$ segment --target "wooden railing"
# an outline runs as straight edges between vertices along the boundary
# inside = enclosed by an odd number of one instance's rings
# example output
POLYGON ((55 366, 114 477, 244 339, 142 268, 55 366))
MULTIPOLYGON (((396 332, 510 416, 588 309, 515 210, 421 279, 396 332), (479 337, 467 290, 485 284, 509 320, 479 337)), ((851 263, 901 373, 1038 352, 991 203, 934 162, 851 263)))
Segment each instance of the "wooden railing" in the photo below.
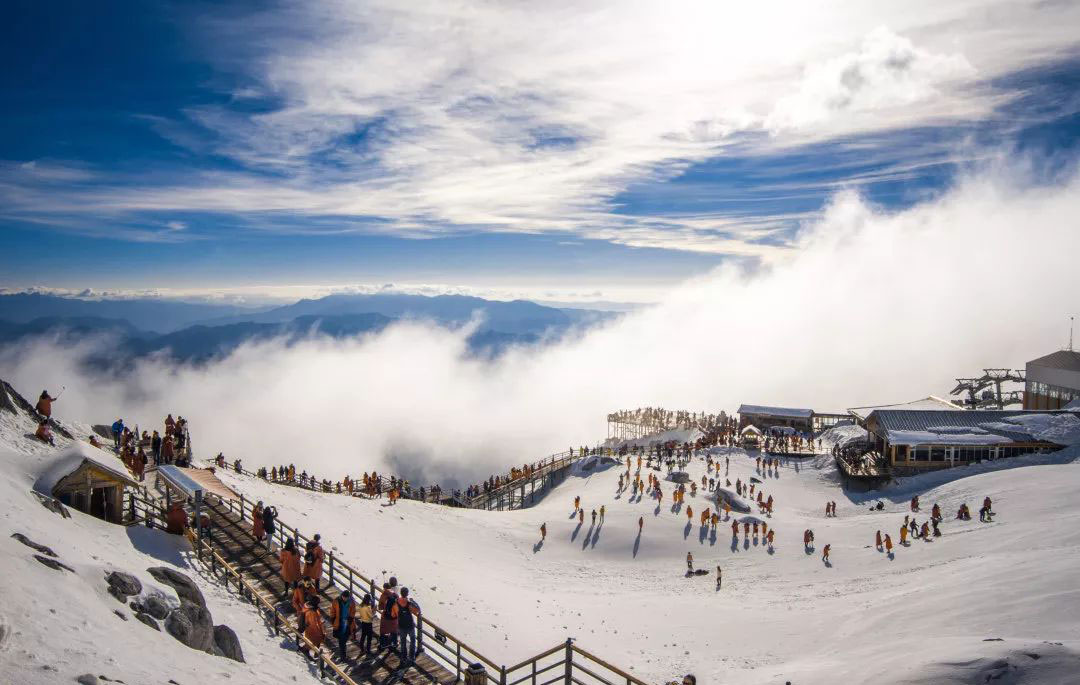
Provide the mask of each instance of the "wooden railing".
MULTIPOLYGON (((220 570, 223 583, 228 590, 230 581, 234 582, 239 595, 250 601, 264 618, 274 631, 275 635, 280 635, 283 629, 287 634, 292 634, 298 645, 306 647, 317 662, 320 680, 329 673, 336 677, 345 685, 360 685, 330 658, 329 653, 309 640, 298 627, 293 627, 287 617, 278 609, 278 605, 242 576, 242 572, 227 562, 212 546, 212 536, 200 539, 197 534, 188 534, 188 538, 195 550, 197 559, 209 569, 212 577, 216 577, 220 570)), ((129 514, 136 516, 141 513, 135 522, 141 520, 150 524, 157 520, 164 521, 165 512, 159 501, 144 488, 141 492, 129 492, 129 514)))
MULTIPOLYGON (((532 685, 547 685, 561 681, 566 685, 649 685, 643 681, 584 650, 569 640, 508 668, 497 663, 421 613, 417 621, 417 652, 423 650, 460 680, 469 666, 476 663, 484 664, 487 682, 493 685, 517 685, 528 682, 532 685)), ((218 565, 254 598, 252 602, 272 613, 275 632, 283 626, 291 633, 297 633, 297 639, 313 647, 299 632, 290 627, 284 615, 242 576, 242 569, 232 568, 213 547, 215 536, 212 532, 201 540, 192 538, 199 557, 216 574, 218 565)), ((367 592, 377 599, 378 592, 374 581, 337 557, 331 549, 326 556, 326 576, 331 584, 358 597, 367 592)), ((133 522, 163 521, 164 511, 158 499, 146 488, 128 493, 128 513, 133 522)), ((243 521, 250 521, 253 504, 241 496, 240 500, 218 497, 218 503, 206 502, 209 507, 223 507, 243 521)), ((279 520, 272 536, 280 547, 290 538, 302 550, 309 539, 297 529, 279 520)), ((327 655, 317 649, 321 675, 330 670, 348 685, 355 683, 327 655)))

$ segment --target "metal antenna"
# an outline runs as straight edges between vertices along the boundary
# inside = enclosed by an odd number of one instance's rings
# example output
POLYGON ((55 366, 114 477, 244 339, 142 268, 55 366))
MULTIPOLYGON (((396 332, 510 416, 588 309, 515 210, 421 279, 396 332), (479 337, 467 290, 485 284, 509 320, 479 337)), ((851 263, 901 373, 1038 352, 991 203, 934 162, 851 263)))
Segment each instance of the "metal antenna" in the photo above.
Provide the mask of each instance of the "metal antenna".
POLYGON ((1070 331, 1068 351, 1073 351, 1073 331, 1074 317, 1070 316, 1070 331))

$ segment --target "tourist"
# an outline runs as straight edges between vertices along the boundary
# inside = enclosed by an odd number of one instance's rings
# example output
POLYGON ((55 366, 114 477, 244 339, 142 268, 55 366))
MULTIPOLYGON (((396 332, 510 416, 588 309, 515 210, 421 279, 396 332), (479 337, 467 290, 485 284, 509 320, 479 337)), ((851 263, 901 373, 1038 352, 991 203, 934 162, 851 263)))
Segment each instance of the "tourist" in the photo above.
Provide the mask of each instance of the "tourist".
POLYGON ((409 596, 409 589, 406 587, 401 589, 401 594, 397 601, 398 613, 398 628, 400 652, 399 656, 402 663, 410 663, 415 660, 416 652, 416 621, 414 617, 420 613, 419 607, 409 596))
POLYGON ((374 637, 373 624, 374 613, 373 600, 371 594, 365 594, 363 599, 357 612, 357 624, 360 634, 356 640, 358 645, 363 652, 365 656, 369 655, 374 637))
POLYGON ((276 530, 276 520, 279 514, 275 507, 269 506, 264 508, 262 513, 263 529, 267 537, 267 550, 272 551, 273 536, 276 530))
POLYGON ((46 420, 51 419, 51 413, 52 403, 57 399, 50 396, 47 390, 43 390, 35 406, 36 411, 46 420))
POLYGON ((124 428, 123 420, 118 418, 112 425, 111 427, 114 443, 114 448, 119 451, 121 438, 124 428))
POLYGON ((253 508, 251 513, 252 519, 252 534, 258 544, 261 542, 265 534, 263 518, 263 503, 260 499, 253 508))
POLYGON ((823 554, 822 559, 824 563, 829 563, 829 557, 831 549, 831 544, 826 544, 823 549, 823 554))
POLYGON ((281 568, 281 575, 285 585, 286 594, 291 589, 295 587, 300 578, 300 557, 293 540, 291 538, 286 541, 284 548, 281 551, 279 557, 281 568))
MULTIPOLYGON (((314 647, 317 652, 320 648, 325 637, 324 627, 321 614, 318 609, 319 601, 317 596, 313 596, 308 599, 303 613, 304 619, 304 636, 314 647)), ((301 648, 306 656, 313 656, 308 653, 307 646, 301 641, 301 648)))
POLYGON ((397 581, 396 577, 391 577, 389 582, 385 583, 382 594, 379 599, 380 623, 379 635, 380 647, 396 649, 398 636, 397 581))
POLYGON ((355 628, 356 607, 352 599, 350 591, 346 589, 342 591, 336 599, 331 602, 330 616, 332 627, 332 633, 338 640, 338 656, 341 661, 346 661, 346 649, 349 637, 353 635, 355 628))
POLYGON ((51 446, 55 446, 55 442, 48 423, 48 419, 41 419, 35 432, 35 437, 47 444, 51 446))

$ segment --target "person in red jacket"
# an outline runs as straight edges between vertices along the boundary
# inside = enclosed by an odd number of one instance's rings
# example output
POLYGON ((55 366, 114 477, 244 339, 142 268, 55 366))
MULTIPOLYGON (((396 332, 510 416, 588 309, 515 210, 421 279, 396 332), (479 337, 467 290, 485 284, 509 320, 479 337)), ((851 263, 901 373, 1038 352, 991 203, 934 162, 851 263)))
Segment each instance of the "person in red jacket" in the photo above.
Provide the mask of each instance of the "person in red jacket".
POLYGON ((298 630, 304 631, 305 627, 305 620, 304 613, 309 599, 318 596, 314 587, 309 578, 303 578, 298 583, 292 592, 291 603, 298 620, 298 630))

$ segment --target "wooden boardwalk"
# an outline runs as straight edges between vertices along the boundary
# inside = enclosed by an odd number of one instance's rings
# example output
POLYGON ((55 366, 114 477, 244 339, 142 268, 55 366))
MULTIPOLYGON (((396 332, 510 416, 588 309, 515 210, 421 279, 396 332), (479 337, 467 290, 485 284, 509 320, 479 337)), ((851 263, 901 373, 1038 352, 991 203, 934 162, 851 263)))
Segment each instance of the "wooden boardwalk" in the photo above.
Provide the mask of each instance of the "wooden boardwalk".
MULTIPOLYGON (((206 511, 211 521, 213 546, 230 564, 243 571, 248 580, 260 587, 268 594, 279 599, 282 613, 292 614, 292 607, 280 574, 280 562, 277 556, 267 551, 265 545, 257 543, 251 533, 251 521, 241 521, 239 515, 231 512, 220 503, 207 501, 206 511)), ((320 588, 321 604, 320 609, 326 619, 327 639, 323 646, 335 652, 334 661, 357 682, 372 683, 377 685, 434 683, 449 684, 457 682, 455 675, 437 663, 426 652, 418 654, 415 663, 399 673, 399 660, 397 655, 387 650, 375 650, 372 657, 364 658, 356 642, 350 639, 347 649, 347 663, 342 663, 336 658, 337 639, 329 634, 331 629, 328 614, 329 604, 340 595, 338 588, 332 584, 327 588, 320 588)), ((357 603, 363 597, 353 597, 357 603)))

